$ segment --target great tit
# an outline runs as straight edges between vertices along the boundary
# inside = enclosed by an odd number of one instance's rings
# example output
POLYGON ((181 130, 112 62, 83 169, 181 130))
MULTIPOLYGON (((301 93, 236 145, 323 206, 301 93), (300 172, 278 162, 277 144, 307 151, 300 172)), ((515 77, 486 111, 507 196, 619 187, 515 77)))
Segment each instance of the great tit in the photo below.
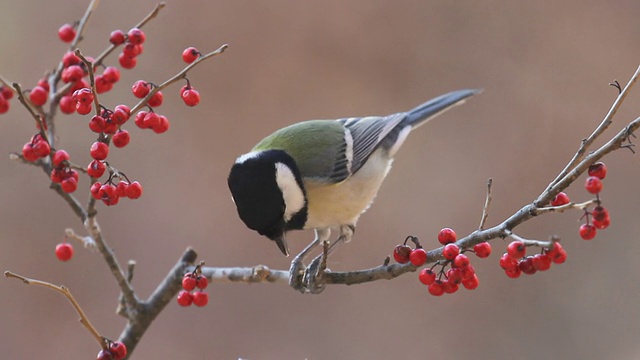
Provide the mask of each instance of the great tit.
POLYGON ((239 215, 247 227, 271 239, 285 255, 290 254, 285 239, 286 233, 291 230, 312 229, 316 230, 316 238, 312 245, 329 238, 331 228, 340 228, 340 239, 347 243, 352 237, 358 218, 371 204, 390 169, 394 156, 412 130, 424 124, 431 119, 479 92, 468 89, 455 91, 437 97, 409 111, 383 116, 352 117, 335 120, 313 120, 300 122, 281 129, 263 139, 248 153, 237 158, 228 177, 228 184, 239 215))

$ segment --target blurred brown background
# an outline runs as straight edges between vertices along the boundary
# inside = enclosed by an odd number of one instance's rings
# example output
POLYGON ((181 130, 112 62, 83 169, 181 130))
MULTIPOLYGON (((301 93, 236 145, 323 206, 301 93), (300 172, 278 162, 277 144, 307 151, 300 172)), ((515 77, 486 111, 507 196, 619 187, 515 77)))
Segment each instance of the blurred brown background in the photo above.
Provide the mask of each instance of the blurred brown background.
MULTIPOLYGON (((481 86, 486 92, 410 136, 372 209, 361 219, 355 240, 330 257, 330 267, 336 271, 377 266, 399 241, 411 233, 433 248, 438 229, 449 225, 464 235, 474 230, 480 217, 487 178, 494 178, 494 198, 488 224, 494 225, 537 196, 608 110, 617 92, 607 84, 616 78, 625 84, 640 62, 639 29, 640 3, 634 1, 526 2, 500 1, 470 2, 413 1, 325 2, 169 1, 166 9, 145 28, 148 39, 135 71, 125 71, 117 90, 101 98, 108 105, 134 102, 128 88, 137 78, 160 82, 184 67, 179 53, 190 44, 206 52, 229 42, 229 52, 196 68, 189 76, 203 97, 200 107, 185 108, 174 87, 165 92, 165 104, 159 110, 171 119, 171 131, 161 136, 129 126, 133 138, 129 147, 111 152, 110 162, 144 184, 144 197, 109 208, 99 206, 101 227, 120 260, 137 259, 135 289, 146 298, 187 246, 193 246, 210 266, 249 266, 260 264, 283 269, 290 265, 273 244, 245 228, 236 214, 226 186, 226 173, 236 157, 273 130, 299 120, 390 113, 405 110, 449 90, 481 86)), ((517 229, 521 236, 544 239, 551 234, 560 234, 570 255, 567 263, 535 276, 511 280, 498 268, 498 258, 506 244, 495 240, 492 258, 473 261, 482 281, 478 289, 436 299, 410 274, 395 280, 350 287, 332 286, 319 296, 302 295, 283 285, 212 285, 208 290, 212 299, 206 308, 180 308, 174 303, 163 312, 137 347, 134 359, 382 359, 393 358, 488 359, 636 359, 640 357, 640 278, 636 269, 640 250, 637 185, 640 174, 640 157, 620 150, 605 159, 610 170, 602 196, 612 215, 612 226, 589 243, 578 238, 579 212, 537 218, 517 229)), ((52 251, 67 226, 82 232, 81 225, 38 169, 6 160, 9 152, 19 150, 34 132, 32 121, 14 99, 10 113, 0 117, 0 268, 69 286, 100 332, 116 339, 125 322, 114 314, 118 290, 100 257, 77 246, 72 262, 57 262, 52 251)), ((99 351, 65 299, 50 291, 2 279, 0 283, 0 347, 4 359, 91 359, 99 351)), ((30 2, 4 1, 0 6, 0 74, 29 88, 58 61, 66 46, 56 39, 59 25, 81 18, 87 1, 30 2)), ((127 30, 153 7, 153 1, 104 0, 92 20, 82 50, 95 55, 105 47, 110 30, 127 30)), ((89 163, 88 149, 93 140, 84 117, 69 116, 58 118, 60 143, 78 164, 89 163)), ((610 135, 639 114, 637 87, 616 117, 610 135)), ((312 238, 311 232, 300 232, 291 238, 292 251, 299 251, 312 238)), ((568 192, 576 201, 589 199, 580 179, 568 192)))

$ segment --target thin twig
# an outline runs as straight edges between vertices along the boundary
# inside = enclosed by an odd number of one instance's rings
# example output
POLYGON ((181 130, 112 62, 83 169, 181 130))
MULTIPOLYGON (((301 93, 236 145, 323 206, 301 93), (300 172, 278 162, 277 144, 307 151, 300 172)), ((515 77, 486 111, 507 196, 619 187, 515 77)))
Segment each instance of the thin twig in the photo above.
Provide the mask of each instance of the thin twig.
POLYGON ((584 155, 589 147, 608 127, 611 123, 614 116, 637 80, 640 75, 640 65, 622 91, 621 91, 604 118, 588 138, 583 140, 578 150, 573 157, 565 167, 551 183, 547 187, 545 191, 548 191, 570 172, 584 155))
POLYGON ((80 317, 79 321, 91 334, 99 343, 101 347, 105 347, 105 339, 96 329, 92 324, 82 309, 69 290, 64 286, 59 286, 43 281, 28 278, 8 271, 4 272, 5 277, 19 279, 24 283, 30 285, 36 285, 51 289, 65 296, 72 305, 80 317))
POLYGON ((523 242, 522 243, 526 246, 535 246, 542 247, 548 249, 554 244, 554 241, 544 241, 538 240, 526 239, 510 231, 508 231, 508 236, 517 241, 523 242))
POLYGON ((487 182, 487 190, 481 219, 480 224, 478 229, 482 230, 484 227, 486 223, 488 216, 489 207, 492 199, 491 191, 492 183, 492 178, 489 178, 487 182))
POLYGON ((136 112, 145 106, 146 106, 150 98, 158 92, 175 82, 180 80, 184 78, 189 70, 196 66, 203 61, 214 56, 218 55, 222 53, 228 48, 228 44, 224 44, 214 51, 199 57, 195 61, 188 65, 182 70, 174 76, 167 80, 161 84, 153 87, 153 88, 146 97, 139 101, 135 106, 130 109, 132 114, 136 112))

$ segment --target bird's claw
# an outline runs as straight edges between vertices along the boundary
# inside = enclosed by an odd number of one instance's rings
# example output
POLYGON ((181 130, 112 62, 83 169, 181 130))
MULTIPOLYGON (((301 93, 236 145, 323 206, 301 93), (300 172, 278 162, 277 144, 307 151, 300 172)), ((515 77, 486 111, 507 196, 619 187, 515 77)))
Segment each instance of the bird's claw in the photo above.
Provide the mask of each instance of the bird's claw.
POLYGON ((291 263, 289 282, 290 286, 303 293, 309 293, 316 294, 320 293, 325 289, 326 285, 323 278, 326 270, 328 272, 326 260, 330 242, 326 241, 323 244, 323 254, 317 256, 306 268, 300 259, 296 259, 291 263))

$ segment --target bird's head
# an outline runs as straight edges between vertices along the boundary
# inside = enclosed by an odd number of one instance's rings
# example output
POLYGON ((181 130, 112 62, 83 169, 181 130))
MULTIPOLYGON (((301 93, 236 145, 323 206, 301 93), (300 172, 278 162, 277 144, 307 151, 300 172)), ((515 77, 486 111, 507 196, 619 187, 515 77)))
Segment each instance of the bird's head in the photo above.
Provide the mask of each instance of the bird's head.
POLYGON ((302 229, 307 219, 307 203, 306 196, 300 173, 293 158, 284 151, 279 150, 256 151, 240 156, 232 166, 228 179, 228 185, 237 208, 238 214, 247 227, 267 237, 276 243, 283 254, 288 255, 288 250, 285 238, 286 230, 302 229))

